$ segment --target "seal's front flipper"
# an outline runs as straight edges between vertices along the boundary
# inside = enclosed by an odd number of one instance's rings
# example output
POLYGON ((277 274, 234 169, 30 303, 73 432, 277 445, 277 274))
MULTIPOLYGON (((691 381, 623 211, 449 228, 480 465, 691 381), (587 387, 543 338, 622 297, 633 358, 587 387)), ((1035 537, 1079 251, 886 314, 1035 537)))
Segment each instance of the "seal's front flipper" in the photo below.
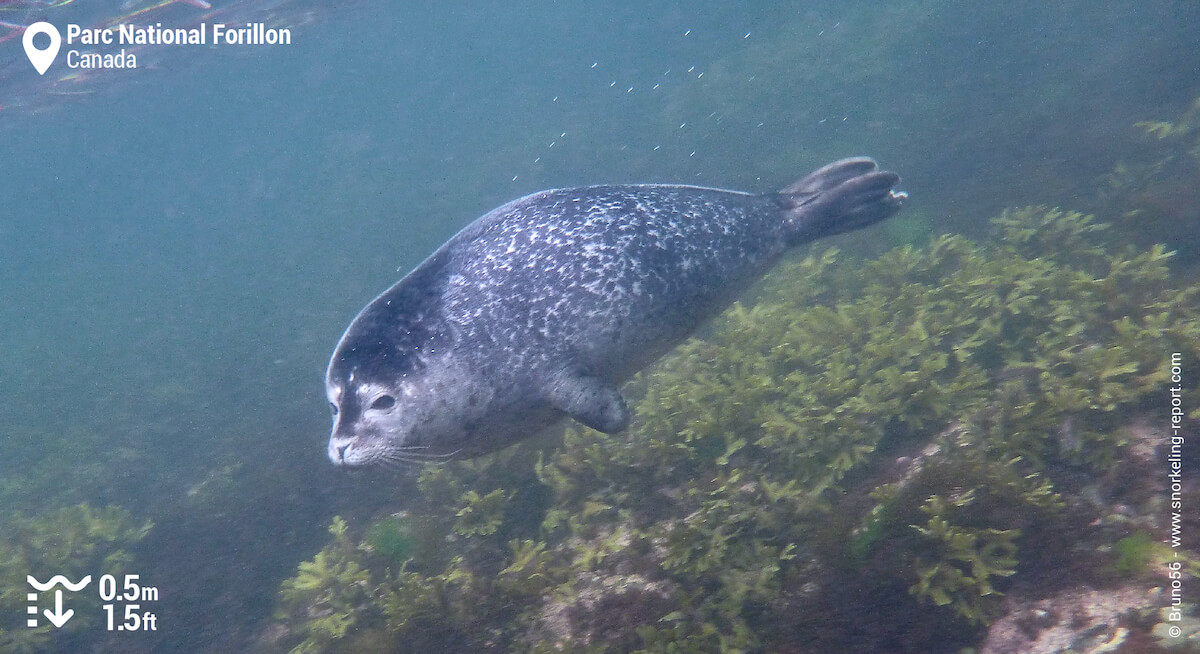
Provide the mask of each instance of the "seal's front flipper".
POLYGON ((892 189, 901 180, 895 173, 878 171, 876 163, 870 158, 859 157, 840 160, 825 166, 779 192, 778 196, 783 207, 785 220, 794 228, 791 243, 795 245, 827 236, 855 230, 886 219, 898 211, 907 194, 892 189))
POLYGON ((612 385, 592 375, 578 371, 566 371, 555 377, 547 390, 547 399, 552 406, 568 414, 575 420, 593 429, 606 433, 615 433, 627 428, 631 419, 631 414, 620 392, 612 385))

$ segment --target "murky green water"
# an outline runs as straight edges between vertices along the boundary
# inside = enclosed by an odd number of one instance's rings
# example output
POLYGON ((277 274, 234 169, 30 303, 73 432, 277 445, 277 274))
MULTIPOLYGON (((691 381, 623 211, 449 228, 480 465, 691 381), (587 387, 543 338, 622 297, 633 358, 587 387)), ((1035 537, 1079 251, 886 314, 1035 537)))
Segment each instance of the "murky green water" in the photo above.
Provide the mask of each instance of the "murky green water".
MULTIPOLYGON (((24 59, 19 37, 0 44, 0 378, 0 508, 5 552, 26 551, 0 578, 17 614, 0 616, 0 629, 38 651, 272 651, 268 634, 280 584, 327 542, 331 516, 342 515, 360 531, 378 516, 404 509, 415 491, 413 471, 338 472, 325 459, 328 418, 321 380, 330 351, 354 312, 474 217, 507 200, 544 188, 607 182, 675 182, 767 192, 836 157, 867 153, 901 174, 912 201, 889 225, 836 240, 838 247, 866 256, 946 232, 977 234, 1004 207, 1043 204, 1088 211, 1109 222, 1139 208, 1145 220, 1126 239, 1176 248, 1178 286, 1194 278, 1200 225, 1196 170, 1185 141, 1155 138, 1138 121, 1180 121, 1200 91, 1200 6, 1180 2, 852 3, 825 2, 475 3, 349 3, 337 9, 297 2, 212 3, 214 12, 182 2, 135 17, 179 26, 237 18, 293 27, 292 46, 147 48, 137 70, 100 72, 72 80, 62 58, 40 79, 24 59), (104 551, 126 551, 123 570, 158 588, 156 632, 108 633, 96 601, 80 608, 75 628, 24 641, 24 574, 102 573, 104 551), (70 530, 13 527, 79 504, 124 507, 129 528, 153 521, 144 538, 79 536, 103 544, 95 552, 49 557, 70 530)), ((0 21, 95 24, 154 4, 28 3, 0 6, 0 21)))

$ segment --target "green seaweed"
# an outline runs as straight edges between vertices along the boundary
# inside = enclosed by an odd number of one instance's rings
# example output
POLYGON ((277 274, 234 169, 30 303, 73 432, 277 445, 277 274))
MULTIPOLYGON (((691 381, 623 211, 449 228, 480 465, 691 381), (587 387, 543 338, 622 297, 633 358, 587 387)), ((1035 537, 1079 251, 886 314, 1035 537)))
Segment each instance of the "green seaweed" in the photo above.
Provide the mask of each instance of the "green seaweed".
POLYGON ((297 575, 282 584, 277 616, 298 627, 298 631, 303 640, 290 651, 294 654, 327 650, 333 642, 343 638, 358 619, 358 609, 369 599, 368 573, 361 565, 361 554, 348 535, 348 525, 341 517, 335 517, 329 529, 334 541, 317 553, 313 559, 300 563, 297 575))
MULTIPOLYGON (((485 458, 425 468, 405 520, 422 543, 397 570, 399 556, 347 573, 324 572, 355 599, 299 619, 314 622, 343 615, 367 632, 393 634, 400 650, 506 651, 633 652, 776 651, 797 640, 831 652, 868 649, 858 631, 829 630, 828 625, 859 623, 864 605, 909 619, 870 626, 882 643, 900 637, 928 649, 964 642, 993 617, 1007 584, 1026 573, 1024 540, 1055 532, 1067 504, 1056 482, 1061 471, 1101 475, 1126 452, 1125 415, 1165 387, 1169 352, 1200 360, 1200 286, 1173 287, 1165 248, 1119 249, 1107 243, 1113 230, 1084 214, 1043 206, 1004 211, 986 244, 951 234, 897 248, 867 262, 846 258, 830 247, 789 261, 768 277, 753 300, 734 305, 700 336, 689 340, 626 387, 637 417, 628 433, 613 437, 572 425, 557 442, 525 443, 485 458), (908 464, 889 472, 899 453, 908 464)), ((334 548, 358 562, 364 551, 346 540, 334 548)), ((367 549, 379 550, 379 526, 367 529, 367 549)))
POLYGON ((957 614, 973 623, 987 622, 985 601, 992 596, 1000 595, 991 584, 991 577, 1008 577, 1016 573, 1017 547, 1015 540, 1021 533, 1016 529, 1000 530, 989 528, 966 528, 953 525, 943 515, 955 509, 961 509, 976 500, 973 491, 948 500, 936 495, 929 498, 921 510, 931 516, 925 526, 912 526, 932 544, 926 551, 933 554, 932 561, 920 556, 916 563, 918 582, 909 588, 910 593, 920 598, 927 599, 939 606, 951 605, 957 614))
POLYGON ((511 498, 511 494, 507 493, 499 488, 485 495, 481 495, 473 489, 464 493, 460 501, 461 508, 454 513, 458 519, 455 524, 454 531, 462 536, 484 536, 496 533, 503 520, 503 512, 505 504, 511 498))
POLYGON ((1200 170, 1200 101, 1198 96, 1180 115, 1170 120, 1153 120, 1134 123, 1132 127, 1144 135, 1145 147, 1129 154, 1127 160, 1117 161, 1110 172, 1100 178, 1100 200, 1105 210, 1118 217, 1114 224, 1124 228, 1126 239, 1134 243, 1170 242, 1181 250, 1182 255, 1175 263, 1177 268, 1194 267, 1200 259, 1196 255, 1199 240, 1194 229, 1180 229, 1180 225, 1194 221, 1196 202, 1195 193, 1197 174, 1200 170))
POLYGON ((369 526, 364 536, 363 545, 371 551, 393 561, 402 562, 410 558, 414 549, 414 541, 411 531, 411 526, 401 513, 383 518, 369 526))
POLYGON ((1142 130, 1147 134, 1159 139, 1178 138, 1186 135, 1194 129, 1196 120, 1200 120, 1200 98, 1196 98, 1185 112, 1174 121, 1141 121, 1134 123, 1134 127, 1142 130))
POLYGON ((1127 574, 1142 574, 1147 571, 1153 557, 1153 547, 1155 543, 1153 537, 1145 531, 1139 531, 1120 539, 1114 547, 1118 557, 1113 566, 1118 573, 1127 574))

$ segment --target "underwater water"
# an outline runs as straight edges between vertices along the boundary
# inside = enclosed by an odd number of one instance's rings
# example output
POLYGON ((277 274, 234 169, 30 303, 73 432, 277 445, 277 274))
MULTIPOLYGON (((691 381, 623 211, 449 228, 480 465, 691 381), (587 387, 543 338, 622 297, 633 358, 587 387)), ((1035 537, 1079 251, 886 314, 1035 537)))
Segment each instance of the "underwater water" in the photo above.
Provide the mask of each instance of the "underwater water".
MULTIPOLYGON (((1 24, 192 26, 228 22, 291 29, 291 45, 138 48, 137 69, 78 73, 61 54, 43 77, 28 64, 19 37, 0 40, 0 652, 954 651, 981 646, 1010 598, 1041 599, 1032 588, 1056 567, 1097 589, 1170 584, 1135 565, 1165 535, 1162 500, 1128 464, 1135 422, 1165 413, 1165 356, 1184 351, 1193 399, 1200 363, 1195 288, 1200 262, 1200 5, 1156 0, 1129 2, 0 2, 1 24), (724 319, 627 391, 640 409, 634 436, 571 433, 476 462, 421 469, 335 470, 325 455, 330 420, 322 381, 329 355, 352 316, 477 215, 537 189, 613 182, 667 182, 767 193, 832 160, 859 154, 903 176, 903 212, 879 227, 817 243, 851 262, 829 273, 790 262, 790 281, 762 289, 761 313, 724 319), (826 441, 770 427, 786 420, 815 435, 795 413, 849 399, 823 387, 802 386, 805 356, 881 351, 893 340, 844 332, 812 342, 813 350, 755 363, 770 371, 763 396, 700 369, 751 350, 732 335, 762 328, 763 340, 892 324, 907 306, 984 306, 909 292, 954 265, 1014 303, 1024 281, 1074 329, 1048 362, 1021 354, 1058 341, 1017 320, 995 328, 976 354, 947 337, 974 315, 914 339, 878 369, 866 357, 832 366, 879 412, 816 421, 837 427, 826 441), (1010 207, 1048 206, 1095 215, 1112 259, 1162 243, 1173 257, 1141 261, 1076 316, 1088 285, 1054 271, 1074 267, 1103 279, 1110 262, 1083 246, 1064 217, 1028 210, 1000 237, 988 221, 1010 207), (1011 445, 947 464, 909 502, 891 466, 959 425, 1011 445), (93 576, 92 585, 66 599, 76 616, 62 628, 26 626, 27 576, 93 576), (912 569, 833 602, 836 585, 882 578, 859 573, 892 559, 912 569), (155 593, 102 602, 100 575, 131 576, 155 593), (955 242, 909 260, 885 259, 897 247, 961 233, 978 247, 955 242), (1132 505, 1122 523, 1067 541, 1051 525, 1088 525, 1132 505), (131 606, 156 624, 108 630, 104 605, 131 606), (787 528, 807 520, 832 526, 807 541, 787 528), (1072 563, 1024 553, 1085 548, 1072 563), (994 500, 1001 508, 965 516, 954 511, 994 500), (738 413, 720 402, 771 408, 772 414, 738 413), (876 312, 838 314, 861 296, 876 312), (921 361, 957 361, 921 377, 921 361), (696 414, 698 405, 729 408, 720 418, 696 414), (1140 336, 1112 325, 1133 314, 1140 336), (846 615, 869 615, 872 625, 848 624, 846 615)), ((1131 650, 1158 652, 1152 622, 1128 626, 1131 650)))

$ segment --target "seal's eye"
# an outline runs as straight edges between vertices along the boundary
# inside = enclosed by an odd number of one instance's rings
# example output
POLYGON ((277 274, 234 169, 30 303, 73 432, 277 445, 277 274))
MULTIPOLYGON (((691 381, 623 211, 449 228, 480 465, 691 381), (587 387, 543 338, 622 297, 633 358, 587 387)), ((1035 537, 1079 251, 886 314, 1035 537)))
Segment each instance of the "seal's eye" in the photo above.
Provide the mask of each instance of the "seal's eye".
POLYGON ((369 408, 376 409, 388 409, 395 405, 395 398, 389 395, 382 395, 374 400, 369 408))

